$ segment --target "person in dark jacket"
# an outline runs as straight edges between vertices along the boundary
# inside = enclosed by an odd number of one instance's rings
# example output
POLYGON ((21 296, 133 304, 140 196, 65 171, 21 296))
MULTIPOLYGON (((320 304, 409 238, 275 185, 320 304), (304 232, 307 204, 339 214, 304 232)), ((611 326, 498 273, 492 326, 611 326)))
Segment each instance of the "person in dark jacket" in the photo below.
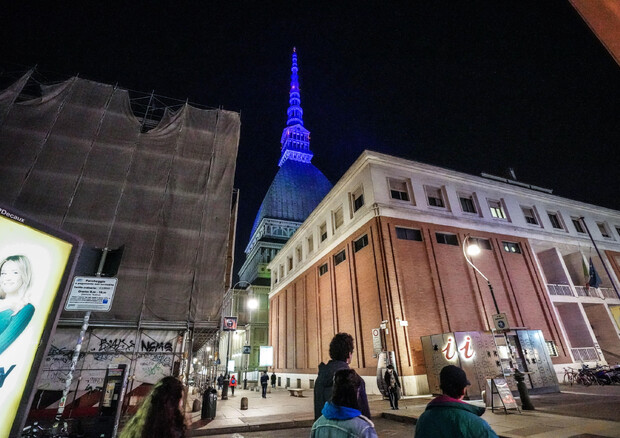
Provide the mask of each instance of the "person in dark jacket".
POLYGON ((485 411, 485 407, 479 407, 463 402, 466 387, 470 384, 464 371, 460 368, 450 364, 440 371, 440 385, 443 395, 437 397, 428 404, 425 411, 418 420, 415 427, 415 438, 497 438, 496 434, 485 420, 480 418, 485 411))
POLYGON ((322 416, 314 422, 311 431, 311 438, 376 438, 377 434, 373 423, 360 412, 357 395, 363 379, 352 369, 341 369, 335 373, 334 379, 332 400, 325 403, 322 412, 322 416))
POLYGON ((269 377, 266 371, 263 371, 263 373, 260 378, 261 385, 262 389, 262 398, 266 398, 267 388, 269 380, 269 377))
POLYGON ((384 378, 391 407, 394 410, 399 410, 398 401, 400 397, 400 392, 401 386, 399 378, 397 373, 392 364, 388 364, 384 378))
POLYGON ((217 389, 220 390, 221 390, 223 385, 224 377, 221 373, 217 378, 217 389))
POLYGON ((275 373, 272 373, 271 378, 271 384, 272 388, 275 388, 276 386, 276 377, 275 373))
MULTIPOLYGON (((321 416, 321 412, 326 402, 331 400, 332 396, 334 376, 337 371, 344 369, 349 369, 349 365, 351 361, 354 347, 354 341, 352 336, 346 333, 338 333, 333 337, 329 347, 330 361, 326 364, 322 362, 319 366, 318 374, 314 388, 314 406, 315 420, 321 416)), ((370 418, 370 414, 365 386, 365 382, 361 378, 361 382, 357 392, 358 405, 361 412, 365 417, 370 418)))

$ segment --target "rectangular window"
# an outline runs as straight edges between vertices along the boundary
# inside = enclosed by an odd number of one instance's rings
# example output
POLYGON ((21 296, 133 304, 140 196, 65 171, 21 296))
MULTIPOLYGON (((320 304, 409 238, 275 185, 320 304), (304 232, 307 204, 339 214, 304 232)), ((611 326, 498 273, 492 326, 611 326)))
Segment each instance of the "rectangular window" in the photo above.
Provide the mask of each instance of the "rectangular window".
POLYGON ((288 257, 287 260, 288 271, 291 271, 293 268, 293 259, 292 257, 288 257))
POLYGON ((477 213, 476 207, 473 199, 473 195, 459 195, 459 199, 462 211, 466 213, 477 213))
POLYGON ((436 237, 437 243, 450 245, 457 246, 459 245, 457 236, 454 234, 442 233, 436 232, 436 237))
POLYGON ((334 255, 334 264, 337 265, 341 263, 346 260, 346 256, 345 249, 334 255))
POLYGON ((327 229, 325 221, 323 224, 321 224, 319 231, 321 243, 327 239, 327 229))
POLYGON ((407 228, 395 227, 396 231, 396 235, 398 239, 407 240, 418 241, 422 241, 422 235, 420 230, 407 228))
POLYGON ((511 242, 502 242, 504 250, 507 252, 512 253, 521 253, 521 249, 519 243, 511 242))
POLYGON ((309 236, 307 239, 308 248, 308 252, 309 254, 313 252, 314 248, 313 240, 313 236, 309 236))
POLYGON ((573 217, 571 220, 575 229, 578 233, 582 233, 585 234, 586 232, 583 225, 581 218, 577 218, 573 217))
POLYGON ((553 229, 564 229, 558 212, 548 212, 548 216, 552 225, 553 229))
POLYGON ((559 356, 557 348, 554 342, 555 341, 545 341, 549 355, 552 357, 557 357, 559 356))
POLYGON ((409 201, 410 199, 408 185, 406 180, 388 178, 391 197, 393 199, 405 201, 409 201))
POLYGON ((425 186, 428 201, 428 205, 436 207, 445 208, 445 204, 443 194, 441 188, 438 188, 429 186, 425 186))
POLYGON ((298 263, 302 261, 302 247, 300 246, 299 245, 296 249, 296 260, 298 263))
POLYGON ((529 207, 521 207, 523 212, 523 213, 526 223, 533 225, 538 225, 538 221, 535 213, 533 208, 529 207))
POLYGON ((328 267, 327 263, 324 264, 319 266, 319 275, 321 276, 328 272, 328 267))
POLYGON ((603 238, 611 238, 611 236, 607 227, 605 223, 601 222, 597 222, 597 226, 603 238))
POLYGON ((504 209, 500 201, 490 200, 488 200, 488 203, 492 217, 500 219, 506 219, 507 217, 505 213, 504 209))
POLYGON ((619 236, 620 238, 620 226, 616 226, 615 228, 617 233, 619 236))
POLYGON ((353 212, 355 212, 361 208, 364 204, 364 200, 363 191, 361 187, 356 190, 356 191, 352 193, 351 198, 352 196, 353 212))
POLYGON ((337 229, 341 226, 342 226, 344 222, 343 209, 344 208, 340 207, 333 213, 334 215, 334 225, 335 229, 337 229))
POLYGON ((477 245, 480 249, 488 250, 492 250, 492 246, 490 240, 482 238, 470 237, 468 240, 469 243, 477 245))
POLYGON ((354 241, 354 251, 357 252, 359 251, 368 245, 368 239, 367 235, 364 235, 358 239, 354 241))

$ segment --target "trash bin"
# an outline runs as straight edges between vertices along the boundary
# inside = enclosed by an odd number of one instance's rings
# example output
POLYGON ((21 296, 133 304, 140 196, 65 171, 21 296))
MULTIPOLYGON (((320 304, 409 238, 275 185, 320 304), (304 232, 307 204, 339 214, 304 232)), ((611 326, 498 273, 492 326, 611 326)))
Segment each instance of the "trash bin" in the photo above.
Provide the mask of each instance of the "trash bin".
POLYGON ((217 400, 217 390, 213 389, 205 392, 203 396, 203 402, 201 414, 201 419, 211 419, 215 418, 216 414, 217 400))

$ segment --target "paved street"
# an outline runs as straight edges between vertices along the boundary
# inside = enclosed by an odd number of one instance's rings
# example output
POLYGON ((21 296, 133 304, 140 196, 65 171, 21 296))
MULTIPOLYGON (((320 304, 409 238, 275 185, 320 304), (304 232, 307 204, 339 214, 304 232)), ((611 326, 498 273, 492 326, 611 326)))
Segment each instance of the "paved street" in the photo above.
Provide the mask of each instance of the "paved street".
MULTIPOLYGON (((561 386, 562 393, 531 396, 536 410, 520 413, 486 412, 483 417, 500 436, 508 438, 527 437, 545 438, 580 437, 620 437, 620 385, 603 387, 561 386)), ((313 399, 311 390, 306 390, 304 398, 291 397, 286 390, 276 389, 263 400, 259 392, 247 390, 237 390, 236 395, 224 401, 218 400, 216 419, 209 421, 200 420, 200 413, 189 414, 191 436, 281 437, 308 436, 313 420, 313 399), (241 397, 248 397, 248 410, 240 410, 241 397)), ((370 395, 368 401, 379 436, 412 436, 415 422, 432 396, 407 397, 401 400, 399 411, 390 411, 388 402, 380 397, 370 395)))

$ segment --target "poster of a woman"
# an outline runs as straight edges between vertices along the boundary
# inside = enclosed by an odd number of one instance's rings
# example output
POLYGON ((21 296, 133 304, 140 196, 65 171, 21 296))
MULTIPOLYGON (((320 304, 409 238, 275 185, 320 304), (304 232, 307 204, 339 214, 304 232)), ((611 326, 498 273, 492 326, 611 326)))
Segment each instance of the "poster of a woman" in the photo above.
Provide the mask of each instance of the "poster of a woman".
POLYGON ((0 355, 11 345, 24 330, 32 318, 36 308, 29 301, 29 289, 32 277, 32 271, 29 259, 25 256, 21 255, 14 255, 7 257, 0 261, 0 355))

